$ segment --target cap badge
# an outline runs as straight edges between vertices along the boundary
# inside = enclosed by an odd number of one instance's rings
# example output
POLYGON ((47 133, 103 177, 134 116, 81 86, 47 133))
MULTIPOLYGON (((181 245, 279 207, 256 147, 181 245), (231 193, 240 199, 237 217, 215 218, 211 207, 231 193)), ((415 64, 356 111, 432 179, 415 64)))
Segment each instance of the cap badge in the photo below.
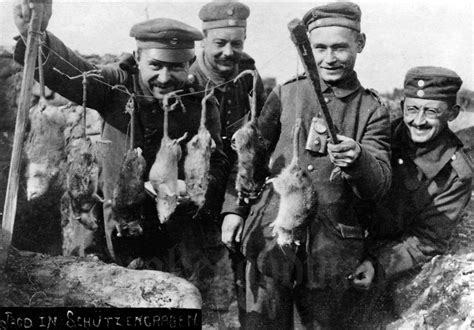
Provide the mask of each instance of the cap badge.
POLYGON ((170 39, 170 44, 173 45, 177 45, 178 43, 178 39, 177 38, 174 38, 170 39))
POLYGON ((417 93, 418 98, 419 97, 423 97, 425 94, 423 90, 418 90, 417 93))
POLYGON ((236 26, 237 25, 237 21, 235 20, 228 20, 228 25, 231 26, 236 26))
POLYGON ((232 16, 234 14, 234 10, 235 9, 231 8, 227 10, 227 14, 230 16, 232 16))
POLYGON ((418 83, 417 83, 419 87, 423 87, 425 84, 424 80, 418 80, 418 83))

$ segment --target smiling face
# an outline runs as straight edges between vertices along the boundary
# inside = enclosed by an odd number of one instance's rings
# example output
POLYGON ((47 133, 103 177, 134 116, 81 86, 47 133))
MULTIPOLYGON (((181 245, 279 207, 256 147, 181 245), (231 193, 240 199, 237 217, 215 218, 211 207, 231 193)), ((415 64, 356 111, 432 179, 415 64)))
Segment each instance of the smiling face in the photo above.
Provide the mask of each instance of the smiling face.
POLYGON ((362 52, 365 45, 365 35, 361 34, 354 30, 348 28, 336 26, 314 28, 310 33, 310 40, 313 50, 314 57, 319 70, 320 75, 322 79, 330 84, 336 83, 344 79, 353 71, 358 53, 362 52))
POLYGON ((178 63, 164 62, 160 61, 160 49, 141 49, 138 53, 138 61, 140 80, 141 86, 145 93, 159 99, 163 99, 164 95, 183 87, 186 81, 189 69, 189 62, 176 62, 178 63))
POLYGON ((212 29, 206 31, 204 40, 201 42, 204 49, 204 54, 206 62, 212 70, 222 76, 226 77, 232 75, 242 55, 246 35, 244 27, 228 27, 224 28, 212 29))
POLYGON ((415 143, 425 143, 430 141, 433 139, 448 126, 448 122, 456 118, 459 110, 459 106, 454 106, 450 107, 445 101, 425 99, 413 98, 406 97, 404 103, 404 115, 403 120, 409 131, 411 139, 415 143))

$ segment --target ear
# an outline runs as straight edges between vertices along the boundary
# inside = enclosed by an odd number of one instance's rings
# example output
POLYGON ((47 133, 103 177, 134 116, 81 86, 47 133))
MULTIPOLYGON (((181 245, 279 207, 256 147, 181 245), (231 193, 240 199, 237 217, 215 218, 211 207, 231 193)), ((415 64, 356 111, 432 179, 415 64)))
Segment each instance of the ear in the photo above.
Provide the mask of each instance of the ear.
POLYGON ((357 39, 357 52, 360 53, 362 52, 365 46, 366 42, 366 37, 365 33, 359 33, 357 39))
POLYGON ((452 121, 457 118, 457 117, 459 113, 461 108, 460 105, 455 104, 451 109, 450 109, 448 117, 448 121, 452 121))

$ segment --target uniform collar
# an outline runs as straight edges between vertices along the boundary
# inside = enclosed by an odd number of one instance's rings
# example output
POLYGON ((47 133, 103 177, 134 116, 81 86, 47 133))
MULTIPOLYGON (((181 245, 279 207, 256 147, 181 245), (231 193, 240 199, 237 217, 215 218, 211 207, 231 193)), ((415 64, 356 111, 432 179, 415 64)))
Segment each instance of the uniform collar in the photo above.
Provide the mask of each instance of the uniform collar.
POLYGON ((358 79, 355 71, 351 71, 353 72, 345 79, 343 79, 339 84, 331 85, 327 84, 324 80, 320 79, 321 87, 323 93, 329 93, 332 91, 337 98, 341 99, 346 97, 354 93, 359 89, 361 85, 358 79))
POLYGON ((460 141, 449 128, 447 128, 441 132, 435 139, 425 144, 416 144, 411 141, 408 129, 401 119, 394 128, 392 139, 392 146, 394 153, 401 152, 405 154, 410 158, 429 180, 434 178, 452 158, 455 153, 458 149, 462 145, 460 141))
POLYGON ((236 77, 238 72, 238 65, 236 65, 236 68, 234 73, 229 77, 223 77, 217 73, 208 65, 204 56, 204 51, 202 50, 197 53, 197 59, 199 66, 203 72, 205 76, 211 80, 215 85, 220 85, 227 81, 228 81, 236 77))

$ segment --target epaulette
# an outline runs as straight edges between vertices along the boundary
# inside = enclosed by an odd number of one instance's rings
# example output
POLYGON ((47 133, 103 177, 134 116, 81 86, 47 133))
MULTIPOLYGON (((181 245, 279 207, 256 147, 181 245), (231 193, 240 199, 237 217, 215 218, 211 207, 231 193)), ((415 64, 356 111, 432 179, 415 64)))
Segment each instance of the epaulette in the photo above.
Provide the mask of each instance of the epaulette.
POLYGON ((385 105, 382 99, 376 90, 371 88, 366 88, 365 91, 370 95, 379 103, 382 105, 385 105))
POLYGON ((468 179, 472 178, 474 169, 474 167, 472 159, 470 159, 469 155, 461 148, 455 152, 455 153, 451 161, 451 165, 458 175, 461 180, 468 179))
POLYGON ((297 81, 302 80, 307 78, 305 74, 301 74, 296 76, 295 76, 284 82, 282 85, 284 85, 297 81))
POLYGON ((239 64, 241 72, 248 69, 253 70, 255 69, 255 60, 249 55, 245 53, 242 53, 239 64))

